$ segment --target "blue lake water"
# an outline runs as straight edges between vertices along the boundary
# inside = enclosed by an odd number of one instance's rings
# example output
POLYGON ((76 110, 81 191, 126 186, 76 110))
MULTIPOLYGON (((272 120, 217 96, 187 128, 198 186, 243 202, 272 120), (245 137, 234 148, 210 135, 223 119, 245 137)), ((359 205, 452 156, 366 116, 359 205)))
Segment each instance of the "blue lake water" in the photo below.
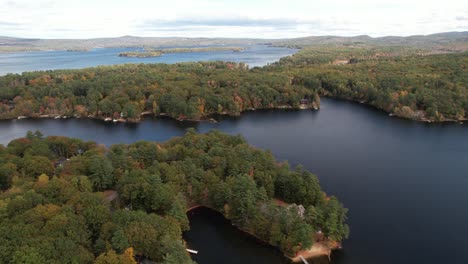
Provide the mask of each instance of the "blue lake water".
MULTIPOLYGON (((220 123, 207 123, 180 122, 170 119, 148 119, 138 124, 107 123, 97 120, 81 119, 56 120, 50 119, 0 121, 0 143, 6 144, 13 138, 24 136, 27 131, 39 129, 47 135, 62 135, 97 141, 104 144, 127 143, 143 140, 164 141, 174 136, 182 136, 187 128, 194 127, 201 132, 217 129, 232 134, 242 134, 250 144, 269 150, 280 160, 288 160, 292 164, 303 164, 305 168, 317 174, 324 190, 329 194, 337 196, 349 210, 350 238, 344 242, 344 250, 333 253, 332 264, 378 264, 413 263, 436 264, 444 263, 457 264, 468 263, 468 190, 468 126, 457 124, 429 124, 392 118, 386 114, 360 104, 323 98, 320 110, 286 111, 279 110, 247 112, 238 118, 220 117, 220 123)), ((186 236, 189 247, 203 250, 195 257, 199 264, 221 263, 218 257, 223 256, 223 263, 287 263, 276 250, 244 238, 242 233, 233 231, 229 224, 215 216, 199 212, 190 215, 192 229, 186 236), (216 250, 209 250, 211 244, 216 250)))
POLYGON ((237 62, 244 62, 251 67, 262 66, 276 61, 280 58, 293 54, 298 50, 278 47, 272 47, 264 45, 251 45, 249 46, 240 46, 246 49, 240 52, 226 51, 163 54, 162 56, 150 58, 137 58, 119 57, 118 54, 122 52, 139 50, 134 48, 101 48, 88 51, 66 52, 68 51, 38 51, 30 52, 0 53, 0 75, 4 75, 8 73, 20 73, 26 71, 31 71, 57 69, 75 69, 103 65, 121 64, 130 63, 171 63, 197 61, 215 61, 219 60, 237 62))

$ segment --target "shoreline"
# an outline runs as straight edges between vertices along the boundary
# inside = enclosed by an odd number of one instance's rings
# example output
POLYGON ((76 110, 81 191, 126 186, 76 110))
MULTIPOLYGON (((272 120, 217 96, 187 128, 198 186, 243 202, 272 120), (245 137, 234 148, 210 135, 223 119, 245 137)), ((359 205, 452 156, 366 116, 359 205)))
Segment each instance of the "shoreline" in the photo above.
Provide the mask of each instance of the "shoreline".
POLYGON ((329 241, 322 241, 320 242, 315 242, 312 246, 312 247, 306 250, 302 250, 296 253, 297 254, 293 257, 289 257, 289 258, 292 262, 293 263, 302 263, 302 261, 300 257, 301 256, 307 260, 327 256, 329 261, 331 261, 331 255, 333 250, 341 249, 341 244, 337 242, 329 241), (327 244, 331 244, 332 245, 327 245, 327 244))
POLYGON ((289 257, 290 260, 294 263, 302 263, 300 256, 304 257, 307 260, 316 258, 324 256, 328 256, 329 261, 332 249, 325 246, 319 242, 317 242, 313 244, 313 245, 310 249, 301 251, 298 252, 295 257, 289 257))
MULTIPOLYGON (((315 107, 312 103, 306 106, 302 105, 296 107, 288 105, 282 105, 274 107, 254 108, 246 109, 236 113, 230 113, 226 112, 218 113, 211 113, 196 119, 180 118, 173 117, 165 113, 154 114, 148 111, 140 113, 138 118, 133 118, 129 119, 125 118, 114 118, 103 116, 87 115, 89 116, 74 115, 70 116, 57 114, 48 114, 29 116, 19 116, 8 118, 0 118, 0 121, 31 119, 68 119, 72 118, 77 119, 90 119, 99 120, 110 123, 131 123, 135 124, 143 121, 145 116, 149 116, 158 118, 167 117, 177 121, 184 122, 184 121, 191 122, 208 122, 217 123, 218 121, 213 117, 218 116, 240 117, 245 112, 251 112, 259 110, 313 110, 315 111, 320 110, 320 107, 315 107)), ((336 100, 364 105, 378 111, 387 114, 388 117, 395 118, 423 123, 433 124, 456 123, 463 124, 468 121, 468 118, 459 119, 459 120, 452 119, 436 120, 425 118, 421 119, 404 117, 385 111, 385 110, 367 103, 368 102, 361 102, 351 99, 341 98, 329 96, 322 96, 329 99, 336 100)))
MULTIPOLYGON (((319 242, 315 241, 311 248, 307 249, 296 252, 295 256, 288 255, 280 250, 284 257, 291 260, 292 263, 301 263, 302 261, 300 258, 302 255, 306 260, 327 256, 330 261, 332 251, 341 248, 341 244, 338 242, 331 241, 327 239, 319 242), (330 243, 332 245, 326 245, 330 243)), ((270 246, 279 250, 276 246, 274 246, 263 240, 254 234, 248 231, 244 230, 233 224, 232 224, 231 220, 227 219, 224 214, 208 206, 202 205, 192 205, 186 209, 186 213, 199 208, 207 208, 211 210, 220 214, 227 220, 239 231, 253 238, 259 242, 270 246)), ((276 202, 280 200, 275 199, 276 202)))
POLYGON ((315 111, 320 109, 312 106, 302 107, 295 107, 286 105, 282 105, 277 107, 253 108, 243 110, 238 113, 231 113, 227 112, 217 113, 211 113, 196 119, 184 118, 179 118, 173 117, 165 113, 154 114, 148 111, 140 113, 138 118, 133 118, 129 119, 120 117, 121 118, 112 118, 107 116, 85 115, 69 115, 71 116, 56 114, 47 114, 28 116, 18 116, 10 118, 0 118, 0 121, 31 119, 89 119, 100 120, 109 123, 139 123, 143 121, 145 116, 160 118, 170 118, 177 121, 184 122, 184 121, 191 122, 211 122, 216 123, 219 121, 214 118, 216 116, 222 116, 237 117, 241 116, 245 112, 251 112, 259 110, 313 110, 315 111))
POLYGON ((420 123, 432 123, 436 124, 451 123, 459 123, 464 124, 464 122, 468 122, 468 117, 462 119, 456 120, 458 119, 450 119, 438 120, 426 118, 421 119, 415 118, 404 117, 388 111, 377 106, 375 106, 371 104, 366 101, 360 101, 356 99, 350 98, 343 98, 327 95, 321 95, 320 99, 321 98, 323 97, 328 99, 346 102, 352 103, 360 105, 363 105, 370 108, 371 109, 376 110, 387 115, 388 117, 397 118, 402 120, 406 120, 413 121, 420 123))

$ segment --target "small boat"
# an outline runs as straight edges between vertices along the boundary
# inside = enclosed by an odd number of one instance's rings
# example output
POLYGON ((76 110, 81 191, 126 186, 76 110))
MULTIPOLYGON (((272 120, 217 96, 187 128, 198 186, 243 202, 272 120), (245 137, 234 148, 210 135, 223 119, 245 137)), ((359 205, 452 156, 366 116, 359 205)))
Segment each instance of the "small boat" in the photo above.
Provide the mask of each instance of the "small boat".
POLYGON ((108 117, 104 119, 105 122, 109 122, 112 121, 112 118, 108 117))

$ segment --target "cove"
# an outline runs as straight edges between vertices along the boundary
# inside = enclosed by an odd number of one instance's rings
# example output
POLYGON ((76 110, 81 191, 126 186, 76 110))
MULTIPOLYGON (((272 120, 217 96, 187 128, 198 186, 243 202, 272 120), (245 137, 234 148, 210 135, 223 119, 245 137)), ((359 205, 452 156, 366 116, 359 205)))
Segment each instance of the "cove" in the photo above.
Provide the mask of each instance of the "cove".
POLYGON ((187 212, 190 223, 191 230, 184 233, 184 238, 187 242, 187 247, 196 249, 198 253, 191 256, 198 263, 223 263, 227 264, 244 263, 265 263, 278 264, 289 263, 288 259, 277 249, 259 241, 253 237, 242 232, 232 225, 222 214, 205 207, 199 207, 187 212), (223 254, 218 253, 223 252, 223 254))
MULTIPOLYGON (((300 164, 318 175, 324 190, 330 195, 336 195, 349 210, 350 238, 343 243, 344 249, 331 255, 334 263, 466 263, 468 253, 465 249, 468 231, 468 191, 468 126, 456 124, 428 124, 393 118, 384 113, 360 104, 323 98, 320 111, 307 110, 295 111, 271 110, 246 112, 240 117, 217 117, 219 123, 202 123, 182 122, 164 118, 148 119, 138 124, 107 123, 98 120, 80 119, 55 120, 49 119, 32 119, 4 121, 0 122, 0 143, 7 144, 11 139, 23 136, 29 130, 40 130, 47 135, 61 135, 96 141, 103 144, 128 143, 140 140, 164 141, 174 136, 183 135, 187 128, 194 127, 200 132, 216 129, 232 134, 241 134, 254 146, 270 150, 280 160, 288 160, 293 165, 300 164)), ((231 240, 231 234, 222 227, 217 235, 210 236, 203 232, 198 232, 197 218, 193 217, 192 230, 198 237, 187 237, 188 244, 201 251, 201 244, 225 245, 222 239, 231 240)), ((263 263, 255 252, 238 250, 225 246, 221 246, 211 253, 232 260, 241 259, 248 263, 263 263)), ((284 261, 275 249, 268 248, 261 254, 272 254, 266 257, 284 261)), ((203 259, 200 255, 200 264, 214 263, 203 259)))

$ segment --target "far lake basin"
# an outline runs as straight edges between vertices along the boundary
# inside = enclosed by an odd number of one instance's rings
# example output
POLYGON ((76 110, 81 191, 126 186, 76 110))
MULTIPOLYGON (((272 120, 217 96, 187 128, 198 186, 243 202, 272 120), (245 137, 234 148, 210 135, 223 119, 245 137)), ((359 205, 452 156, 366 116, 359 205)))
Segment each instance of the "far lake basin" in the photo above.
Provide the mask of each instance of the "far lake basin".
POLYGON ((117 56, 122 52, 141 50, 137 48, 98 48, 87 51, 43 51, 0 53, 0 76, 9 73, 19 73, 27 71, 31 71, 61 69, 76 69, 101 65, 109 65, 131 63, 171 63, 202 61, 220 61, 243 62, 251 67, 262 66, 278 61, 282 57, 288 56, 294 54, 298 50, 280 47, 273 47, 266 45, 238 45, 245 49, 240 52, 234 52, 230 50, 220 51, 163 54, 161 57, 141 58, 121 57, 117 56))

